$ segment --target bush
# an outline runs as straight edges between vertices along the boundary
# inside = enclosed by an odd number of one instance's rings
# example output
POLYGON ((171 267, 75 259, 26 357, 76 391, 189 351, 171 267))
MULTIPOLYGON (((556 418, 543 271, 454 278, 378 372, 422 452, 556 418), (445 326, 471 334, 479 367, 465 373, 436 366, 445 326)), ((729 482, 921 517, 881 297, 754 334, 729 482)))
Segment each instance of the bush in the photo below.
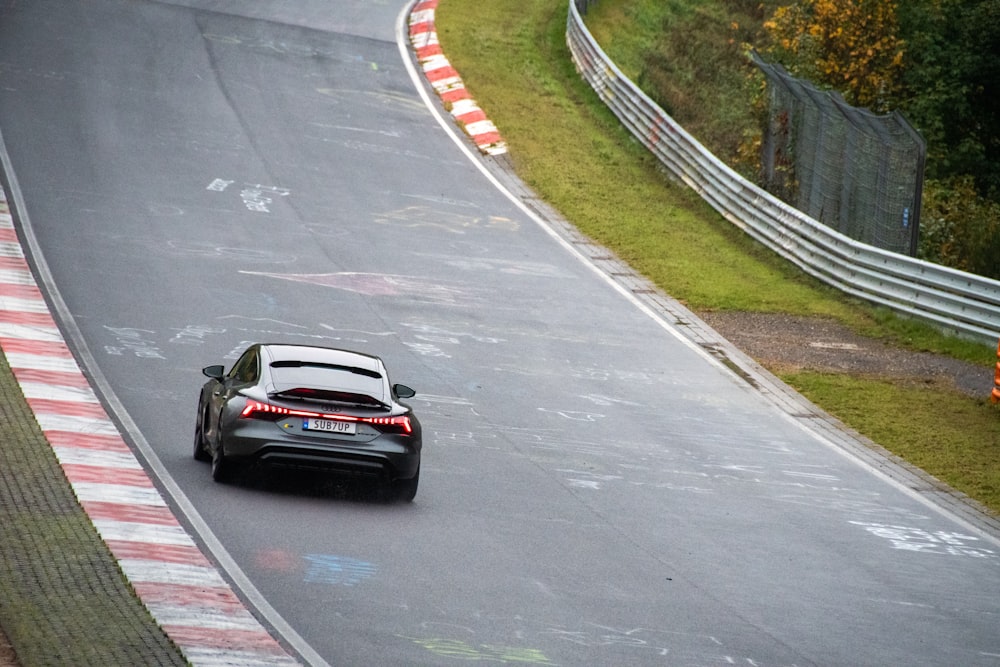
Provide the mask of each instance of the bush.
POLYGON ((925 180, 922 204, 920 238, 917 256, 928 261, 990 278, 1000 279, 1000 203, 978 196, 973 176, 960 176, 945 180, 925 180))

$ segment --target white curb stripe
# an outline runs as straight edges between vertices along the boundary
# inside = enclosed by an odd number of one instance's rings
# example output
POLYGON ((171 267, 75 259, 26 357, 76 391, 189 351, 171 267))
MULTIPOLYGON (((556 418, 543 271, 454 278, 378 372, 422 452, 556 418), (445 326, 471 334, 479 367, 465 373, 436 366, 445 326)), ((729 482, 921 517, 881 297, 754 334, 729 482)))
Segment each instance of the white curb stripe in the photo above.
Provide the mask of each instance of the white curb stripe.
MULTIPOLYGON (((234 614, 229 614, 210 609, 193 611, 197 617, 199 627, 220 630, 230 629, 249 630, 256 630, 260 627, 255 618, 246 611, 234 614)), ((175 625, 184 624, 189 618, 192 613, 191 607, 179 607, 155 603, 151 605, 160 621, 166 625, 175 625)))
POLYGON ((134 505, 168 507, 158 491, 153 487, 147 488, 132 486, 87 482, 76 482, 73 487, 80 502, 106 502, 134 506, 134 505))
POLYGON ((61 401, 71 401, 93 404, 99 404, 99 400, 89 387, 82 387, 58 386, 28 381, 20 382, 22 392, 27 399, 43 399, 61 401))
POLYGON ((155 545, 194 546, 194 541, 180 525, 172 526, 128 522, 103 519, 97 519, 92 522, 105 540, 116 540, 130 542, 140 542, 155 545))
POLYGON ((431 23, 434 19, 434 10, 432 9, 414 10, 410 15, 410 24, 431 23))
MULTIPOLYGON (((63 342, 61 334, 56 327, 37 326, 0 322, 0 338, 10 338, 24 340, 29 340, 43 342, 63 342)), ((0 283, 4 282, 2 276, 0 276, 0 283)))
POLYGON ((476 135, 484 134, 488 132, 497 132, 495 125, 490 120, 482 120, 465 125, 466 130, 471 134, 476 135))
MULTIPOLYGON (((420 0, 413 6, 408 18, 410 44, 415 50, 418 62, 427 80, 436 93, 446 104, 455 105, 475 106, 468 93, 461 79, 441 50, 434 24, 437 0, 420 0)), ((507 147, 494 124, 487 120, 462 125, 462 129, 474 142, 481 153, 492 155, 507 153, 507 147)), ((453 116, 462 115, 452 110, 453 116)))
POLYGON ((36 412, 35 416, 43 431, 65 431, 93 435, 121 435, 113 423, 109 420, 99 420, 82 417, 36 412))
MULTIPOLYGON (((202 588, 217 588, 221 590, 228 590, 228 586, 214 567, 185 565, 156 561, 132 559, 125 558, 119 561, 123 570, 133 583, 169 584, 191 586, 202 588)), ((185 623, 175 622, 174 625, 197 625, 197 623, 185 623)))
POLYGON ((70 373, 79 373, 80 369, 72 358, 20 353, 7 353, 7 358, 9 365, 14 369, 40 370, 47 371, 58 371, 70 373))
POLYGON ((186 652, 186 656, 192 663, 202 667, 271 667, 289 665, 299 664, 289 658, 278 656, 264 660, 257 654, 234 651, 223 651, 207 649, 192 649, 186 652))
POLYGON ((48 313, 48 308, 44 301, 45 300, 5 296, 0 295, 0 310, 6 311, 40 313, 48 313))
POLYGON ((131 452, 119 452, 97 451, 79 448, 54 447, 57 457, 61 464, 66 465, 70 464, 95 466, 118 469, 142 470, 142 467, 131 452))
POLYGON ((0 282, 13 285, 34 285, 34 281, 29 270, 25 269, 13 269, 5 268, 0 270, 0 282))
MULTIPOLYGON (((14 241, 2 241, 0 244, 0 256, 11 257, 23 257, 23 251, 20 246, 20 244, 14 241)), ((6 228, 9 226, 5 225, 2 227, 6 228)), ((6 216, 9 220, 9 216, 6 216)))

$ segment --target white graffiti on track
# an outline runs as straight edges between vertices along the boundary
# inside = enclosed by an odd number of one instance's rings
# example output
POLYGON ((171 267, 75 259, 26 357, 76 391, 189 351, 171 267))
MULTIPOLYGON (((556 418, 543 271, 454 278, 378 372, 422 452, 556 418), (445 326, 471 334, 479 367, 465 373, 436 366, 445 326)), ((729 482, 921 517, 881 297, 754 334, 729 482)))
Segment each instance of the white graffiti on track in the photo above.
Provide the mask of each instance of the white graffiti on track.
POLYGON ((211 191, 222 192, 226 190, 228 186, 233 184, 234 181, 215 178, 206 188, 206 189, 211 191))
POLYGON ((226 329, 199 325, 189 325, 180 329, 171 329, 176 332, 169 342, 177 344, 194 345, 198 345, 203 344, 208 337, 225 333, 226 329))
POLYGON ((172 327, 163 332, 143 328, 103 326, 114 340, 103 347, 107 354, 117 356, 133 355, 145 359, 165 360, 167 348, 178 346, 198 346, 221 343, 232 347, 223 359, 237 359, 248 346, 263 339, 277 338, 298 340, 306 344, 327 345, 362 344, 369 343, 374 336, 395 335, 390 332, 367 332, 352 330, 338 330, 332 327, 317 326, 328 331, 343 331, 342 335, 314 333, 309 327, 267 318, 248 318, 233 315, 216 318, 220 320, 245 320, 250 326, 229 326, 225 327, 202 324, 188 324, 178 327, 172 327))
POLYGON ((583 367, 571 362, 567 362, 569 376, 577 379, 598 381, 602 382, 612 380, 628 382, 635 384, 650 384, 656 379, 646 371, 629 371, 617 369, 608 369, 596 367, 583 367))
POLYGON ((240 271, 244 274, 262 276, 332 288, 372 297, 403 297, 412 302, 429 303, 440 305, 461 305, 466 301, 467 290, 463 287, 435 283, 423 277, 372 273, 350 272, 308 274, 293 274, 251 271, 240 271))
POLYGON ((398 226, 410 229, 421 228, 429 228, 456 234, 465 234, 466 230, 475 229, 482 229, 515 232, 519 230, 520 225, 517 221, 501 216, 482 216, 466 215, 450 212, 444 212, 428 207, 416 205, 385 212, 374 217, 376 223, 398 226))
POLYGON ((571 276, 554 265, 541 263, 492 258, 428 254, 423 256, 438 264, 442 264, 462 270, 479 273, 496 272, 510 275, 549 278, 563 278, 571 276))
MULTIPOLYGON (((245 184, 240 191, 239 195, 245 207, 250 211, 268 213, 270 212, 269 206, 275 201, 274 197, 286 197, 291 193, 287 188, 257 184, 245 184)), ((236 181, 214 178, 205 189, 215 192, 224 192, 236 181)))
POLYGON ((153 359, 166 359, 151 337, 155 332, 143 329, 105 326, 105 329, 115 338, 115 344, 105 346, 105 350, 109 355, 121 356, 127 353, 131 353, 140 358, 153 359))
POLYGON ((413 199, 462 208, 471 208, 477 209, 481 206, 476 202, 468 200, 459 200, 448 197, 414 193, 401 193, 401 196, 413 199))
POLYGON ((487 450, 498 451, 502 449, 498 443, 496 434, 490 433, 477 433, 470 431, 452 432, 435 430, 430 432, 429 441, 434 443, 434 447, 470 447, 478 451, 487 450))
POLYGON ((895 525, 855 521, 848 522, 864 528, 871 534, 889 540, 893 548, 906 551, 933 554, 966 556, 978 558, 997 558, 998 554, 990 549, 970 545, 969 542, 979 542, 978 537, 945 531, 937 531, 933 532, 917 528, 895 525))
POLYGON ((643 404, 623 399, 596 394, 580 395, 580 398, 590 401, 599 406, 625 405, 632 406, 641 407, 643 404))
POLYGON ((414 337, 420 340, 453 344, 459 344, 463 339, 490 344, 505 343, 505 339, 492 336, 484 336, 467 332, 457 331, 452 328, 439 327, 431 324, 416 322, 405 322, 401 325, 414 332, 414 337))
POLYGON ((365 62, 360 55, 346 54, 332 48, 325 44, 312 44, 305 41, 298 41, 278 40, 257 35, 245 34, 229 34, 203 33, 202 38, 208 42, 222 46, 239 47, 248 50, 271 55, 295 56, 309 58, 323 58, 345 62, 365 62))
POLYGON ((270 213, 269 207, 274 201, 271 195, 282 197, 287 196, 291 193, 287 189, 274 187, 263 186, 259 185, 248 185, 241 190, 240 196, 247 209, 254 212, 259 212, 270 213))
POLYGON ((158 238, 145 238, 132 235, 114 235, 110 237, 116 244, 127 244, 140 246, 146 252, 171 257, 187 256, 205 259, 274 264, 284 264, 295 262, 298 258, 294 254, 258 248, 221 246, 211 242, 184 240, 171 240, 164 242, 158 238))
POLYGON ((503 343, 505 339, 489 336, 481 336, 473 333, 456 331, 452 328, 445 328, 425 323, 411 322, 401 325, 411 331, 415 341, 403 341, 403 344, 415 353, 423 356, 443 358, 451 358, 451 355, 444 351, 444 346, 459 346, 464 341, 470 341, 491 344, 503 343))
POLYGON ((567 475, 566 482, 572 487, 596 490, 602 489, 602 484, 607 482, 620 481, 626 479, 621 475, 616 475, 602 474, 589 471, 583 471, 571 469, 557 469, 557 472, 567 475))
POLYGON ((876 493, 865 493, 843 489, 828 489, 829 493, 823 494, 812 492, 805 494, 786 494, 773 497, 777 501, 837 513, 874 518, 892 518, 898 520, 910 520, 923 521, 929 517, 925 514, 917 513, 902 507, 887 505, 881 495, 876 493))
POLYGON ((598 413, 592 413, 580 411, 542 408, 537 408, 538 411, 546 413, 556 414, 566 419, 574 421, 595 422, 605 417, 605 415, 598 413))
MULTIPOLYGON (((311 122, 307 125, 318 128, 343 132, 348 132, 364 134, 372 134, 380 136, 385 136, 393 138, 400 138, 403 134, 398 130, 379 128, 366 128, 354 126, 337 125, 317 122, 311 122)), ((319 89, 320 92, 325 94, 329 92, 329 89, 319 89)))
POLYGON ((451 358, 451 355, 447 354, 436 345, 428 343, 420 343, 404 342, 403 344, 415 353, 422 356, 442 358, 451 358))

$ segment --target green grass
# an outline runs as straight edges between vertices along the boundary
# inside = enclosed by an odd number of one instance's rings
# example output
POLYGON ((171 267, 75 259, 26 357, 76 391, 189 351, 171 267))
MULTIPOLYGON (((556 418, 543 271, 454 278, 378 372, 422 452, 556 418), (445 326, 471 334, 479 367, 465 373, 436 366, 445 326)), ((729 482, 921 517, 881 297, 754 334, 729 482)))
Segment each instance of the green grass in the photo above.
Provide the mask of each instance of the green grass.
POLYGON ((959 393, 940 388, 822 373, 783 374, 782 379, 817 404, 826 406, 829 412, 879 443, 892 443, 887 449, 909 462, 995 510, 1000 507, 1000 415, 997 408, 985 401, 974 401, 959 393))
POLYGON ((767 10, 759 0, 716 0, 712 2, 697 0, 621 0, 598 2, 585 18, 591 32, 620 69, 687 130, 735 168, 752 178, 758 169, 757 160, 740 157, 751 153, 755 159, 759 146, 762 105, 753 102, 762 96, 764 77, 748 58, 748 44, 761 44, 765 38, 761 23, 767 10))
POLYGON ((4 355, 0 354, 0 456, 0 624, 17 654, 18 665, 95 665, 186 664, 183 658, 133 592, 110 551, 77 500, 50 446, 22 395, 4 355))
MULTIPOLYGON (((441 1, 436 12, 437 34, 450 61, 460 72, 471 94, 497 125, 510 147, 510 159, 522 179, 577 227, 694 310, 754 311, 825 317, 844 323, 858 332, 916 350, 939 352, 987 366, 996 362, 995 348, 946 336, 928 326, 852 300, 810 278, 759 245, 722 218, 690 190, 667 179, 657 160, 627 133, 576 72, 564 40, 568 3, 545 0, 441 1)), ((898 411, 914 404, 871 401, 865 421, 849 409, 859 388, 834 385, 832 390, 806 394, 821 407, 905 459, 909 440, 933 441, 954 458, 950 467, 931 460, 911 461, 1000 513, 1000 501, 982 491, 989 466, 996 467, 994 433, 1000 414, 994 406, 941 389, 924 389, 934 397, 921 404, 928 421, 911 423, 925 432, 901 434, 875 426, 898 419, 898 411), (966 434, 960 444, 951 442, 959 433, 966 434), (956 402, 968 409, 955 411, 956 402)), ((699 33, 685 35, 688 40, 704 34, 724 16, 725 1, 606 0, 593 9, 587 25, 630 70, 643 68, 646 49, 675 37, 655 27, 674 25, 691 33, 689 17, 698 13, 699 33)), ((751 105, 746 88, 734 78, 720 77, 706 84, 725 88, 706 95, 692 108, 730 118, 734 107, 751 105)), ((856 378, 858 385, 884 389, 886 382, 856 378)), ((681 64, 674 69, 701 71, 681 64)), ((786 378, 804 383, 803 377, 786 378)))

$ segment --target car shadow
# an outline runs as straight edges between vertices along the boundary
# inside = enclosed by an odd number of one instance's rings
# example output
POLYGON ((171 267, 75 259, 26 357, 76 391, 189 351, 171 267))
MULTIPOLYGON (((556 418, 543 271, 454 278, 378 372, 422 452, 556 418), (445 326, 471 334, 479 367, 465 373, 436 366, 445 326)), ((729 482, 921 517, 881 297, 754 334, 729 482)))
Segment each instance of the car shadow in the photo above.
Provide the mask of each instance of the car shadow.
POLYGON ((308 469, 299 469, 274 466, 255 465, 242 471, 233 479, 232 483, 246 489, 278 494, 369 504, 394 505, 404 505, 393 498, 386 484, 379 477, 359 475, 340 474, 308 469))

